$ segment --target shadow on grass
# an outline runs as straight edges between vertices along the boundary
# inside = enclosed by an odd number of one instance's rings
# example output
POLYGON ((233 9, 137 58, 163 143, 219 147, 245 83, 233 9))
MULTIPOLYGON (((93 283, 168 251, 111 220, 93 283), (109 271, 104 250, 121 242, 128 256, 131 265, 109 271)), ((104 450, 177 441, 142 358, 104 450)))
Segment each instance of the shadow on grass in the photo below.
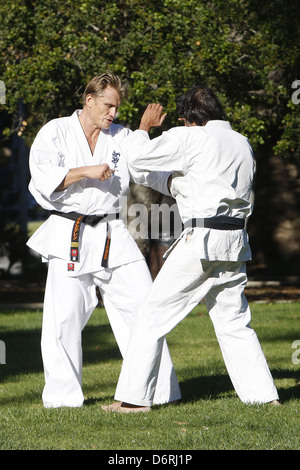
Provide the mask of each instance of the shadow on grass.
MULTIPOLYGON (((1 340, 5 341, 6 349, 6 364, 0 364, 0 382, 12 380, 21 374, 39 373, 43 373, 43 369, 40 346, 40 340, 41 332, 38 328, 31 330, 18 330, 1 332, 1 340)), ((87 325, 83 332, 83 366, 112 361, 117 361, 121 364, 122 358, 112 332, 110 325, 104 324, 93 326, 87 325)), ((231 395, 235 395, 233 387, 227 374, 209 375, 200 375, 201 371, 196 368, 190 372, 195 377, 184 380, 179 384, 182 392, 183 402, 189 402, 204 399, 219 399, 222 394, 231 395)), ((292 387, 279 389, 280 398, 282 402, 300 398, 300 370, 291 370, 282 368, 272 371, 273 379, 294 379, 297 385, 292 387)), ((89 398, 85 404, 91 405, 98 401, 97 399, 89 398)))
POLYGON ((212 398, 210 399, 219 398, 223 394, 230 392, 234 392, 231 382, 228 376, 224 375, 217 375, 207 376, 204 375, 185 380, 182 382, 180 382, 180 386, 182 395, 183 402, 187 402, 196 401, 200 399, 205 399, 212 398))
MULTIPOLYGON (((189 402, 204 399, 219 399, 222 394, 230 394, 235 395, 235 391, 228 375, 219 375, 207 376, 203 375, 185 380, 179 384, 180 386, 182 394, 182 402, 189 402)), ((295 386, 287 388, 277 388, 281 403, 296 399, 300 399, 300 371, 293 371, 286 369, 278 369, 271 372, 274 380, 289 379, 293 379, 297 382, 295 386)))
POLYGON ((294 371, 286 369, 277 369, 271 372, 273 377, 275 381, 283 379, 291 379, 295 380, 296 384, 292 387, 286 388, 279 388, 278 391, 279 396, 282 403, 292 400, 296 399, 300 399, 300 370, 296 370, 294 371))
MULTIPOLYGON (((5 342, 6 355, 6 363, 0 365, 0 382, 4 381, 22 374, 36 373, 43 372, 43 368, 40 344, 41 332, 38 328, 33 330, 18 330, 1 332, 1 340, 5 342)), ((121 356, 109 325, 91 326, 86 325, 82 336, 83 358, 83 365, 99 363, 114 360, 121 360, 121 356)))

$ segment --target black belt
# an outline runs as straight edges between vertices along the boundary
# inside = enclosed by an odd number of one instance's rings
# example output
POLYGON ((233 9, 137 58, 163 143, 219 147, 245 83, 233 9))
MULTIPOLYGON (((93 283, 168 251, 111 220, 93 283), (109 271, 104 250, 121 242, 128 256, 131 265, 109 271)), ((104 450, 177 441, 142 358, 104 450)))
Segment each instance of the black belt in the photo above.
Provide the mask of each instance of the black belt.
MULTIPOLYGON (((57 215, 74 221, 72 232, 71 242, 70 257, 71 261, 78 261, 79 257, 79 235, 80 231, 81 223, 84 223, 93 227, 105 219, 108 223, 109 220, 114 220, 119 218, 119 213, 99 215, 87 215, 74 212, 65 213, 57 211, 51 211, 51 215, 57 215)), ((101 264, 103 267, 107 267, 108 261, 108 257, 110 245, 110 240, 111 236, 109 226, 107 222, 107 229, 106 240, 101 264)))
POLYGON ((237 230, 245 228, 245 220, 240 218, 236 218, 227 216, 215 216, 217 217, 205 218, 193 218, 184 223, 184 228, 192 227, 190 228, 198 227, 214 229, 221 230, 237 230))

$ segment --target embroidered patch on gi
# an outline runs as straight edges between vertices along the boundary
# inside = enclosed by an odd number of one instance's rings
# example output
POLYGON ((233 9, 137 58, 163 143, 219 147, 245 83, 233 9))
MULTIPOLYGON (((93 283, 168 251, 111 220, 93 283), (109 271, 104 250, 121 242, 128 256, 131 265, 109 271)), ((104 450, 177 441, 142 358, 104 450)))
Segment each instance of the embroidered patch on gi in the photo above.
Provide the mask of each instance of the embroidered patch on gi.
POLYGON ((77 260, 78 256, 78 249, 76 248, 72 248, 71 251, 71 256, 73 261, 77 260))
POLYGON ((74 271, 74 263, 68 263, 68 271, 74 271))
POLYGON ((119 153, 115 151, 113 151, 112 156, 112 162, 114 166, 113 170, 114 169, 115 170, 117 169, 117 165, 120 157, 120 153, 119 153))

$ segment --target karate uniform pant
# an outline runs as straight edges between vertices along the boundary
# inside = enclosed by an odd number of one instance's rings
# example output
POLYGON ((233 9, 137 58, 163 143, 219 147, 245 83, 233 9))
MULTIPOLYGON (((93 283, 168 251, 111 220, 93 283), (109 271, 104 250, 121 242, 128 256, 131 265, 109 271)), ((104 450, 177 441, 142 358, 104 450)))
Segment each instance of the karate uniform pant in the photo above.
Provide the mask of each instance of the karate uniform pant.
MULTIPOLYGON (((41 346, 45 377, 45 385, 42 396, 44 407, 80 407, 84 401, 82 389, 82 331, 98 303, 95 286, 99 287, 103 302, 114 334, 121 353, 125 354, 131 327, 136 316, 139 304, 143 301, 152 284, 152 279, 145 261, 141 260, 111 270, 111 275, 109 279, 100 279, 101 273, 97 275, 87 274, 76 277, 68 277, 67 272, 67 262, 53 257, 49 262, 45 294, 42 331, 41 346)), ((180 390, 167 345, 164 339, 161 366, 159 373, 157 388, 154 398, 154 403, 161 404, 181 398, 180 390)), ((98 353, 101 361, 101 346, 98 353)))
POLYGON ((245 263, 200 260, 195 257, 194 241, 186 241, 182 238, 164 263, 150 290, 134 325, 116 389, 115 399, 137 405, 152 406, 162 350, 162 340, 204 297, 231 381, 240 399, 245 403, 265 403, 279 398, 263 352, 255 332, 250 327, 251 314, 244 290, 247 280, 245 263))

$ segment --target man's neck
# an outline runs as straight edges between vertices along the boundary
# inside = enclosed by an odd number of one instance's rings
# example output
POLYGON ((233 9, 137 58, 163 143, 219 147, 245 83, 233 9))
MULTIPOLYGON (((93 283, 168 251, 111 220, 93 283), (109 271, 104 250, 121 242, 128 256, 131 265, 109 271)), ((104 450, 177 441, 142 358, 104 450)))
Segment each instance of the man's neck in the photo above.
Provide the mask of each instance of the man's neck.
POLYGON ((93 155, 94 151, 101 129, 99 127, 92 123, 89 117, 85 111, 85 109, 83 109, 79 116, 79 120, 90 147, 92 153, 93 155))
POLYGON ((92 138, 94 136, 98 136, 101 130, 101 129, 92 122, 88 114, 84 108, 80 114, 79 116, 79 120, 83 129, 85 133, 88 138, 92 138))

